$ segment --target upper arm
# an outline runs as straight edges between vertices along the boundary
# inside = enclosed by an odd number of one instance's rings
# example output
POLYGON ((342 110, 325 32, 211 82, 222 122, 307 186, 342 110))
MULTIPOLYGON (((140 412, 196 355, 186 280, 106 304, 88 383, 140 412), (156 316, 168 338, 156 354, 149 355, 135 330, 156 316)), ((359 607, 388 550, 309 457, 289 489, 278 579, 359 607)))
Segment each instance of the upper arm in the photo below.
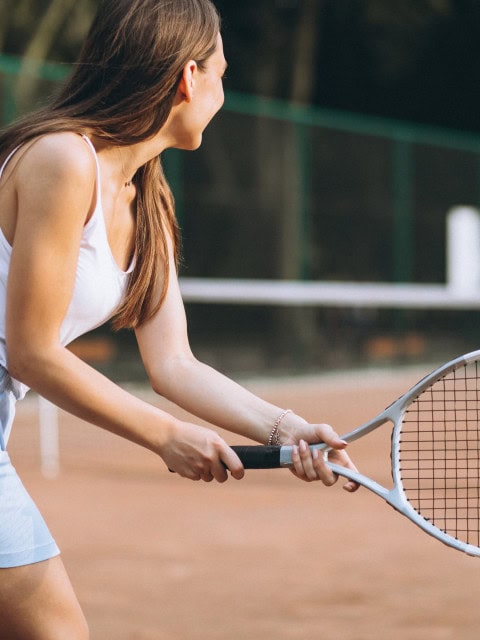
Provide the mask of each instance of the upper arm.
MULTIPOLYGON (((192 357, 188 338, 187 321, 177 275, 171 242, 169 240, 169 280, 166 294, 161 306, 152 318, 141 325, 135 331, 142 359, 150 379, 154 385, 165 369, 175 359, 192 357)), ((162 282, 157 282, 158 293, 162 287, 162 282)))
POLYGON ((15 169, 14 181, 17 194, 16 220, 7 290, 6 329, 9 357, 18 349, 58 340, 61 324, 65 316, 73 291, 82 231, 91 207, 95 182, 95 169, 92 154, 81 138, 72 134, 55 134, 36 141, 23 156, 15 169))

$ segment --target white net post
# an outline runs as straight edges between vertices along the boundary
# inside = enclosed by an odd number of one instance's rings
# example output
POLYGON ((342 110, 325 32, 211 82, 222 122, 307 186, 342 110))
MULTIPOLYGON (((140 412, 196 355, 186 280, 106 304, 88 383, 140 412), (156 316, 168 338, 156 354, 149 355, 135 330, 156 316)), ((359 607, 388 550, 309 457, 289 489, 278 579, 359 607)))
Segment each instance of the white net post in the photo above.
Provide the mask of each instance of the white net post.
POLYGON ((469 295, 480 292, 480 213, 475 207, 460 206, 454 208, 448 213, 447 222, 447 284, 453 295, 469 295))
POLYGON ((59 454, 58 410, 56 406, 44 398, 39 395, 38 400, 39 421, 40 443, 41 471, 44 477, 53 478, 57 477, 60 471, 59 454))

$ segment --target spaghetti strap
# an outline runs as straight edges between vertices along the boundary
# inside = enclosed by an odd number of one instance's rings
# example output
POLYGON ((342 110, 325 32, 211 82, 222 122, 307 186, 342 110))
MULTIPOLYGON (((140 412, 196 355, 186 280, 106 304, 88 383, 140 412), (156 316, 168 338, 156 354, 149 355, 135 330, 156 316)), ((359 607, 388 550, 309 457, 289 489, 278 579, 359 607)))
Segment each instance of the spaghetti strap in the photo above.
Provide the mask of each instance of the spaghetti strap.
POLYGON ((19 146, 17 146, 9 153, 0 169, 0 180, 3 175, 3 173, 8 163, 13 156, 17 151, 19 148, 19 146))
POLYGON ((82 134, 82 137, 84 140, 88 145, 92 151, 92 152, 96 159, 97 158, 97 154, 94 146, 90 139, 86 134, 82 134))
POLYGON ((89 137, 85 134, 81 134, 83 139, 87 144, 90 148, 95 159, 95 161, 97 169, 97 173, 99 173, 99 165, 97 153, 95 148, 92 142, 89 137))
POLYGON ((97 153, 95 148, 91 140, 86 134, 82 134, 82 138, 87 144, 92 152, 94 159, 95 159, 96 169, 97 196, 97 203, 100 202, 101 176, 100 178, 100 166, 97 153))

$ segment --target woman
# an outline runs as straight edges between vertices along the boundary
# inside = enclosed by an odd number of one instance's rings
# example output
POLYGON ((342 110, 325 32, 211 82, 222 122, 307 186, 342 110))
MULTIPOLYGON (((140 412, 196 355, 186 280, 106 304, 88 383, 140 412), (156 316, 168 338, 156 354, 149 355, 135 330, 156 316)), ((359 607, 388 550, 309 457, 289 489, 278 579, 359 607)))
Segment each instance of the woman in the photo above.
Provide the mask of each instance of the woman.
MULTIPOLYGON (((194 358, 188 344, 186 322, 176 274, 177 232, 172 199, 157 157, 167 148, 197 149, 205 127, 223 103, 222 77, 226 67, 217 12, 209 0, 105 0, 101 5, 72 76, 59 96, 50 106, 12 126, 0 136, 0 392, 0 638, 38 640, 74 640, 88 638, 87 626, 51 535, 11 466, 6 449, 16 402, 31 388, 73 414, 156 452, 168 467, 187 479, 224 482, 228 470, 235 479, 243 478, 243 467, 236 455, 214 431, 180 420, 130 395, 65 349, 71 340, 114 317, 115 326, 134 328, 143 361, 153 389, 204 420, 262 443, 269 441, 294 444, 294 473, 302 480, 319 480, 330 486, 336 479, 319 455, 311 454, 306 442, 324 441, 334 448, 336 462, 353 468, 342 442, 328 425, 314 425, 258 398, 194 358)), ((348 481, 344 487, 352 492, 357 486, 348 481)))

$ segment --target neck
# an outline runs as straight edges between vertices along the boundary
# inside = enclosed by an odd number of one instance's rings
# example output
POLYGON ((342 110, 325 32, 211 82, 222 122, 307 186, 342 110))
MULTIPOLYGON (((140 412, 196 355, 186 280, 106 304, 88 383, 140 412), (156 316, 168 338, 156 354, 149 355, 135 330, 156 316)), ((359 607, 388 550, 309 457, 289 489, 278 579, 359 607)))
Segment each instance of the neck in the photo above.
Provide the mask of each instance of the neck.
POLYGON ((93 131, 88 134, 104 164, 103 174, 106 175, 106 179, 117 185, 117 190, 132 188, 134 177, 138 169, 149 161, 159 156, 167 148, 174 145, 167 134, 167 127, 155 136, 139 143, 127 146, 110 146, 103 140, 96 137, 93 131))

